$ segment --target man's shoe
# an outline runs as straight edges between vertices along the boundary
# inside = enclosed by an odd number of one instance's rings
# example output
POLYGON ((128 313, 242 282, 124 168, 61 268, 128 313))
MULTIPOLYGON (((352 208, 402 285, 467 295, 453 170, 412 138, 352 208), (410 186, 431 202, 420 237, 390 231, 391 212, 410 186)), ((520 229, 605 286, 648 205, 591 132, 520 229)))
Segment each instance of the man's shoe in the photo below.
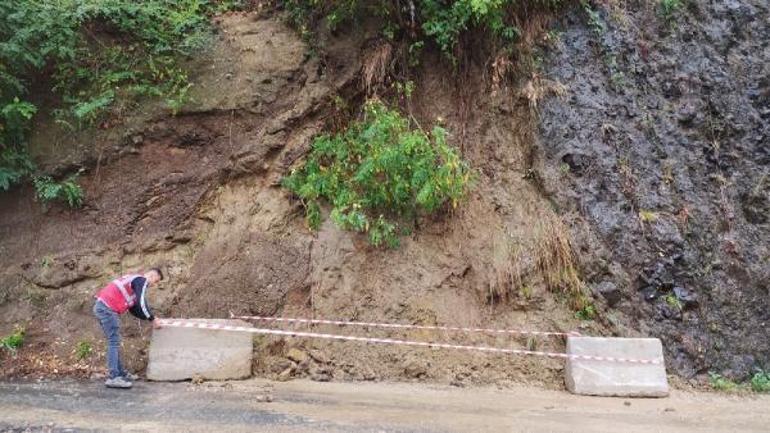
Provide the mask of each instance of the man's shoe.
POLYGON ((136 381, 140 379, 141 378, 137 375, 129 372, 125 372, 122 377, 127 380, 130 381, 136 381))
POLYGON ((109 388, 114 388, 127 389, 132 387, 132 382, 122 377, 118 377, 114 378, 105 380, 105 385, 109 388))

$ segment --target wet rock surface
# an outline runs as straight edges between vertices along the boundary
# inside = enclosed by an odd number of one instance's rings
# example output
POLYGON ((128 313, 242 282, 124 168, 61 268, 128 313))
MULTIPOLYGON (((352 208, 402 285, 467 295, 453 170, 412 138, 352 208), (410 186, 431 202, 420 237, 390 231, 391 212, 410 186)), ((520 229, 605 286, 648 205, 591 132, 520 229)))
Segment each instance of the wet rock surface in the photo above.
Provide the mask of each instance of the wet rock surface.
POLYGON ((767 337, 770 298, 767 282, 770 248, 770 227, 767 223, 770 162, 770 12, 766 1, 739 1, 692 2, 665 18, 655 7, 622 9, 618 6, 594 6, 602 25, 590 25, 586 11, 576 8, 562 23, 560 40, 544 67, 549 77, 568 86, 566 99, 552 99, 542 106, 540 154, 547 193, 553 197, 562 212, 577 211, 588 223, 594 236, 583 241, 586 268, 599 268, 590 281, 596 292, 616 304, 612 283, 622 290, 622 301, 616 302, 630 326, 663 340, 669 367, 688 377, 708 371, 730 372, 736 379, 746 379, 748 369, 770 367, 770 341, 767 337))

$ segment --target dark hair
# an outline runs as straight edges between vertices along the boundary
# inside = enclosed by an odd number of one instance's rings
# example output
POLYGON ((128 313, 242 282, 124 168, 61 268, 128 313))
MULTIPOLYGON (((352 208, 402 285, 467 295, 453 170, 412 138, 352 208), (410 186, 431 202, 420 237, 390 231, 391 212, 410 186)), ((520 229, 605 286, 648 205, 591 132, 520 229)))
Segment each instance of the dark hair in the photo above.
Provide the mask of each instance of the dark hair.
POLYGON ((160 278, 160 280, 163 280, 164 278, 164 276, 162 272, 159 268, 153 268, 149 269, 150 273, 152 271, 156 271, 160 278))

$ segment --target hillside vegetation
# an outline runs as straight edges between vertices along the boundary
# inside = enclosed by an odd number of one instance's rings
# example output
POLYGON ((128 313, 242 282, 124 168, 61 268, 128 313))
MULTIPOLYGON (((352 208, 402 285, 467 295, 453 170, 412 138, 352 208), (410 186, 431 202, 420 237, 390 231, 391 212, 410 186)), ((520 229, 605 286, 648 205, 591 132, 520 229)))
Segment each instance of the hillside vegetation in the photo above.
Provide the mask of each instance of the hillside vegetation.
MULTIPOLYGON (((190 85, 186 72, 180 65, 180 59, 190 56, 210 42, 212 28, 210 21, 212 15, 238 7, 238 1, 180 0, 152 0, 139 2, 123 0, 89 0, 25 1, 1 0, 0 5, 0 144, 0 190, 7 190, 13 185, 38 174, 26 150, 27 134, 33 126, 33 118, 39 108, 32 100, 32 92, 54 92, 58 101, 53 113, 58 123, 70 129, 93 127, 103 121, 108 128, 110 117, 118 117, 126 111, 136 108, 145 98, 162 98, 173 113, 185 103, 190 85)), ((82 200, 72 177, 57 186, 50 177, 35 178, 38 197, 44 200, 61 199, 76 207, 82 200)))

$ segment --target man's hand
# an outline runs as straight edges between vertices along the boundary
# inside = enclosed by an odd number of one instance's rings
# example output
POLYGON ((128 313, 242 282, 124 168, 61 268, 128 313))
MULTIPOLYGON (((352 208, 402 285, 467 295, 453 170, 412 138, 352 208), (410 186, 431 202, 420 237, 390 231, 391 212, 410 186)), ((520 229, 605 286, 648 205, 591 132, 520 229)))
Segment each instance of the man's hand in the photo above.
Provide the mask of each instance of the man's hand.
POLYGON ((162 327, 160 322, 158 318, 154 318, 156 319, 153 319, 152 324, 153 329, 159 329, 162 327))

